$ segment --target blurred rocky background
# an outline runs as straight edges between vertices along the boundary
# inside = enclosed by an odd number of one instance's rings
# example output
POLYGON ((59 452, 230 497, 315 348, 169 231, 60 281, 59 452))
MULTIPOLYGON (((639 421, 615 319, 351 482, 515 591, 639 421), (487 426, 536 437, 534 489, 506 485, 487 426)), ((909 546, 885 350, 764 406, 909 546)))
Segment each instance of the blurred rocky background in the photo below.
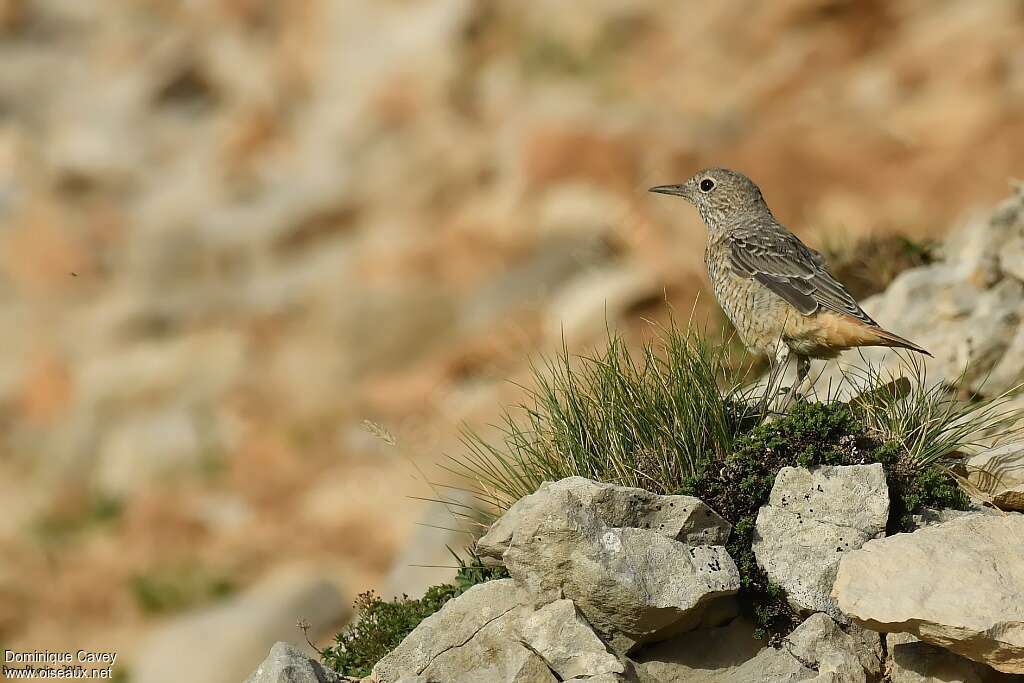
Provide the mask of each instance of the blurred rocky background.
POLYGON ((435 497, 423 477, 445 480, 435 464, 459 450, 459 423, 485 428, 525 375, 529 355, 566 345, 577 351, 603 339, 606 321, 633 335, 668 311, 718 320, 702 290, 703 226, 686 205, 645 193, 650 185, 680 181, 705 164, 738 167, 758 181, 779 217, 814 246, 840 251, 867 235, 933 239, 1008 194, 1008 179, 1024 176, 1024 3, 1015 0, 698 2, 505 0, 0 0, 0 644, 15 649, 105 648, 120 651, 120 677, 137 681, 177 680, 187 650, 191 681, 241 681, 276 639, 302 640, 294 619, 306 618, 314 641, 329 637, 344 620, 353 595, 366 588, 413 593, 445 571, 410 565, 453 563, 441 553, 451 516, 414 497, 435 497))

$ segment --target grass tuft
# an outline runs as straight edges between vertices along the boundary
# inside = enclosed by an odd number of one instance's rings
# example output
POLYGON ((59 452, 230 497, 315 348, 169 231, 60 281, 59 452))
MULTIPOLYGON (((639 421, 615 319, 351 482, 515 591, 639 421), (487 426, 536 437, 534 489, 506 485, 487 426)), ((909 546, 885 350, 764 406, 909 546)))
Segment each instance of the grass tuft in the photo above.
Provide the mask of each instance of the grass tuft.
POLYGON ((534 367, 535 388, 527 388, 527 400, 503 416, 501 444, 493 444, 469 429, 463 434, 464 454, 451 457, 446 469, 470 482, 470 490, 486 505, 502 512, 520 498, 535 491, 543 481, 578 476, 666 493, 673 491, 698 472, 710 458, 731 453, 736 437, 766 418, 775 382, 758 397, 731 380, 729 350, 725 344, 711 344, 696 329, 681 330, 672 322, 652 342, 645 344, 637 355, 632 354, 620 338, 612 337, 604 353, 575 359, 565 352, 534 367))

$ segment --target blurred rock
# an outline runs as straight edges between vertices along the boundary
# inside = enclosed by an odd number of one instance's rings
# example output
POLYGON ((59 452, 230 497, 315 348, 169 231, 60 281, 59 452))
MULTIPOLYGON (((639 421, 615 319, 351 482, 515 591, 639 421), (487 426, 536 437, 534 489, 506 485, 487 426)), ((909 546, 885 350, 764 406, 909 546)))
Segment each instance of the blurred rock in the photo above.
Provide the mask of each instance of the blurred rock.
POLYGON ((447 491, 446 495, 452 505, 431 502, 428 509, 395 558, 379 592, 383 596, 387 597, 403 595, 420 596, 431 586, 452 582, 456 572, 454 568, 456 561, 450 551, 458 552, 465 559, 465 548, 472 538, 466 519, 462 515, 472 515, 474 508, 474 498, 466 492, 447 491))
POLYGON ((628 205, 620 196, 596 185, 583 183, 561 183, 545 190, 539 209, 538 227, 544 234, 573 233, 589 233, 595 235, 608 235, 620 227, 619 223, 627 216, 628 205))
POLYGON ((657 297, 659 293, 656 279, 648 270, 634 267, 594 269, 576 278, 558 291, 546 312, 546 335, 553 342, 563 341, 573 346, 600 338, 620 320, 633 307, 657 297))
POLYGON ((187 653, 189 679, 198 683, 236 683, 252 673, 253 662, 260 661, 275 642, 284 640, 296 645, 304 640, 296 624, 300 618, 310 624, 309 637, 315 640, 330 634, 344 622, 350 611, 333 579, 309 570, 292 569, 278 571, 240 594, 219 604, 175 617, 159 627, 146 637, 132 666, 132 679, 141 683, 160 683, 180 680, 183 653, 187 653))
POLYGON ((173 395, 178 401, 197 400, 220 396, 240 375, 245 366, 246 346, 241 333, 225 331, 182 336, 171 340, 137 344, 127 350, 115 350, 94 356, 78 367, 74 381, 81 404, 91 407, 110 407, 121 406, 157 396, 173 395))
POLYGON ((123 497, 154 482, 166 480, 169 475, 198 470, 203 462, 205 447, 194 417, 184 410, 172 410, 162 413, 153 413, 129 417, 108 432, 100 446, 94 477, 97 489, 103 494, 115 497, 123 497))
POLYGON ((843 555, 833 593, 840 610, 860 625, 879 632, 905 632, 950 651, 1008 673, 1024 673, 1024 602, 1018 599, 1024 586, 1024 563, 1019 562, 1024 552, 1024 515, 1010 513, 1002 516, 970 515, 905 534, 869 541, 859 550, 843 555))
POLYGON ((468 329, 489 323, 521 307, 540 309, 556 290, 578 273, 608 260, 612 254, 604 242, 592 236, 578 236, 562 236, 550 238, 536 247, 529 257, 507 271, 499 275, 473 296, 467 305, 462 324, 468 329))
MULTIPOLYGON (((1024 249, 1024 192, 1019 192, 1002 203, 987 217, 968 222, 951 236, 945 247, 946 260, 904 272, 893 281, 886 291, 862 302, 864 309, 883 326, 918 343, 933 354, 935 358, 915 357, 925 367, 928 382, 952 384, 961 379, 965 388, 986 396, 995 396, 1017 385, 1024 377, 1024 338, 1024 325, 1020 324, 1024 316, 1024 282, 1001 265, 1002 253, 1012 254, 1024 249)), ((879 369, 899 370, 905 363, 897 352, 880 348, 865 348, 837 363, 828 363, 815 381, 816 391, 823 396, 841 386, 840 393, 852 392, 857 380, 844 387, 840 380, 844 372, 850 377, 850 369, 869 364, 879 369)))
POLYGON ((783 588, 790 604, 798 613, 825 612, 838 621, 847 621, 830 596, 842 554, 858 549, 868 540, 884 536, 889 510, 889 497, 885 474, 881 464, 868 465, 806 468, 784 467, 779 471, 772 489, 768 505, 761 507, 757 517, 753 548, 758 563, 770 580, 783 588))

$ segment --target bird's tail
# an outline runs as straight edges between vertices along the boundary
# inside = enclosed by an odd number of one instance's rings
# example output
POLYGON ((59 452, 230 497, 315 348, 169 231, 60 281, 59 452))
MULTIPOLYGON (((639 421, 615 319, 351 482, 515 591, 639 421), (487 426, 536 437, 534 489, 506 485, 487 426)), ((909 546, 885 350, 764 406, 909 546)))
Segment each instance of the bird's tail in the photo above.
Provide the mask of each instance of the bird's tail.
POLYGON ((904 348, 932 357, 931 353, 922 347, 902 337, 881 328, 873 330, 879 339, 880 345, 889 347, 904 348))

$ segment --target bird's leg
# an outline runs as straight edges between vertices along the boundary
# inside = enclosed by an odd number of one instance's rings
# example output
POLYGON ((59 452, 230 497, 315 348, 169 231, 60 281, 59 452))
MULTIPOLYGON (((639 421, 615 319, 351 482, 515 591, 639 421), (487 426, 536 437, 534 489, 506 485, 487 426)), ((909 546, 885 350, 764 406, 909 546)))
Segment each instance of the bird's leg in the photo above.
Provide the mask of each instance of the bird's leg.
MULTIPOLYGON (((775 357, 772 366, 773 372, 778 373, 777 377, 779 378, 780 384, 785 373, 792 354, 788 346, 780 340, 777 344, 775 351, 775 357)), ((783 388, 780 387, 779 392, 783 393, 783 388)))
POLYGON ((780 339, 775 349, 775 353, 772 365, 772 374, 777 378, 778 384, 777 398, 773 401, 774 405, 773 409, 777 414, 782 414, 786 413, 793 397, 793 387, 787 388, 780 385, 785 375, 790 360, 792 359, 793 355, 788 346, 780 339))
POLYGON ((794 396, 802 395, 805 382, 810 370, 811 362, 809 357, 802 355, 797 355, 797 379, 792 389, 794 396))

